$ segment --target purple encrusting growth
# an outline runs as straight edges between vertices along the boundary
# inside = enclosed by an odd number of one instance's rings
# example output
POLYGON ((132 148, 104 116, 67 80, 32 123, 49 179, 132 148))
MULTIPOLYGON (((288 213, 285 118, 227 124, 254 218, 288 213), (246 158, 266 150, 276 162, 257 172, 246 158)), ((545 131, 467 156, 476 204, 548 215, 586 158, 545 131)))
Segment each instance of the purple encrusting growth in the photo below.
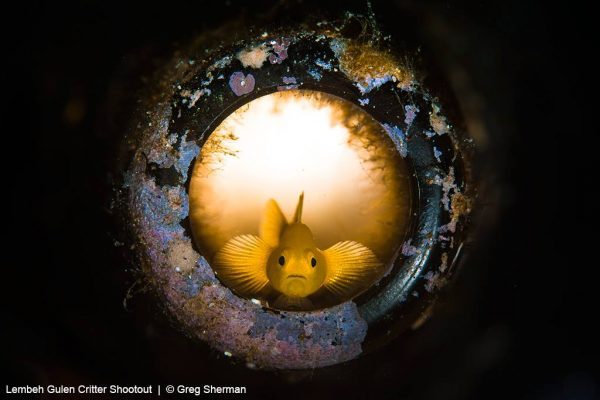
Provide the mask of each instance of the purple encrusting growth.
POLYGON ((187 298, 192 298, 198 295, 202 287, 202 281, 196 277, 198 269, 196 269, 193 274, 188 275, 185 280, 186 284, 181 290, 187 298))
POLYGON ((401 129, 396 126, 391 126, 387 124, 382 124, 385 130, 394 143, 397 150, 402 157, 407 157, 408 151, 404 134, 401 129))
POLYGON ((193 298, 197 296, 203 286, 207 283, 217 284, 218 281, 213 272, 212 269, 204 257, 200 256, 197 262, 197 268, 194 269, 191 274, 185 275, 185 284, 181 286, 181 290, 187 298, 193 298))
POLYGON ((282 312, 278 314, 270 313, 258 305, 233 295, 230 290, 219 284, 205 284, 200 290, 197 296, 185 303, 184 309, 191 312, 189 323, 197 327, 198 336, 221 351, 246 357, 246 361, 262 367, 287 369, 310 368, 331 365, 351 359, 360 353, 360 346, 366 334, 366 323, 359 316, 355 305, 350 302, 320 312, 282 312))
POLYGON ((438 272, 428 271, 423 277, 423 279, 427 280, 427 282, 424 287, 428 292, 432 293, 436 287, 441 286, 441 280, 439 279, 440 275, 438 272))
POLYGON ((302 343, 310 339, 325 343, 332 345, 351 345, 356 337, 363 337, 366 333, 366 326, 365 322, 354 318, 355 309, 349 307, 349 303, 345 303, 337 307, 339 312, 328 317, 329 312, 321 311, 310 313, 286 313, 289 320, 285 326, 278 324, 279 316, 274 314, 266 313, 260 315, 249 332, 251 336, 256 337, 263 335, 279 325, 278 329, 275 333, 276 339, 283 340, 298 341, 302 343))
POLYGON ((140 227, 148 238, 158 245, 156 248, 148 249, 159 253, 167 248, 168 243, 175 238, 180 236, 185 232, 179 222, 189 214, 189 207, 188 198, 183 187, 176 187, 166 186, 158 187, 152 178, 145 180, 143 185, 133 185, 133 193, 132 202, 139 208, 140 216, 140 227))
POLYGON ((271 45, 273 46, 273 54, 270 54, 268 59, 271 64, 280 64, 288 57, 287 50, 291 42, 289 38, 279 38, 279 39, 271 41, 271 45))
POLYGON ((246 75, 242 72, 238 71, 233 73, 230 77, 229 81, 229 85, 231 89, 237 96, 241 96, 249 93, 253 91, 255 86, 255 80, 254 76, 250 73, 246 75))
POLYGON ((299 86, 295 77, 284 77, 286 76, 282 77, 282 78, 284 85, 277 86, 277 90, 279 91, 297 89, 299 86))
POLYGON ((416 117, 417 113, 420 111, 418 107, 414 105, 407 105, 403 108, 405 108, 405 117, 404 122, 409 126, 411 125, 416 117))
POLYGON ((409 257, 414 255, 418 253, 418 249, 414 246, 411 245, 411 243, 412 239, 409 239, 409 240, 403 243, 401 251, 403 255, 409 257))
POLYGON ((442 196, 441 201, 446 211, 450 211, 450 191, 458 192, 458 189, 455 183, 454 168, 450 167, 447 175, 443 179, 437 175, 435 177, 433 183, 442 186, 443 195, 442 196))
POLYGON ((449 233, 454 233, 456 229, 457 222, 459 222, 455 219, 452 219, 450 222, 444 225, 440 226, 439 231, 442 233, 451 232, 449 233))
POLYGON ((200 280, 205 282, 209 282, 215 284, 219 282, 215 275, 213 270, 208 262, 204 257, 200 256, 197 262, 198 265, 196 278, 200 280))

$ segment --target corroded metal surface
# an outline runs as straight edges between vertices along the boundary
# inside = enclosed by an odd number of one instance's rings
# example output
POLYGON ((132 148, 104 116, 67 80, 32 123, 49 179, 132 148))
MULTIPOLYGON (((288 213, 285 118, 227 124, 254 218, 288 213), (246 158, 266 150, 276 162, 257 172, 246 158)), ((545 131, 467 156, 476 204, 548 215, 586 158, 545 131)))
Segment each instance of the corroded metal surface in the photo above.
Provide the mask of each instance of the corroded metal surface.
POLYGON ((145 100, 135 132, 129 139, 129 145, 135 148, 124 185, 128 190, 128 214, 145 276, 159 294, 167 310, 187 333, 200 339, 229 356, 244 360, 249 367, 293 369, 322 367, 353 359, 361 353, 368 327, 387 323, 402 308, 411 307, 419 309, 405 322, 409 326, 419 319, 433 300, 433 293, 444 285, 460 252, 464 221, 470 210, 473 193, 463 155, 470 144, 444 115, 442 105, 421 86, 414 71, 385 49, 385 43, 376 44, 344 38, 332 24, 324 24, 317 29, 263 34, 256 38, 224 47, 205 48, 202 41, 193 44, 188 56, 179 55, 162 71, 154 92, 145 100), (384 278, 358 299, 319 311, 307 312, 283 312, 269 309, 259 302, 240 298, 217 279, 208 263, 195 249, 186 224, 189 208, 187 191, 188 173, 207 136, 227 114, 256 97, 278 90, 292 90, 298 88, 318 90, 340 96, 362 107, 381 123, 402 156, 407 158, 414 170, 415 192, 414 228, 412 237, 400 247, 394 263, 384 278))

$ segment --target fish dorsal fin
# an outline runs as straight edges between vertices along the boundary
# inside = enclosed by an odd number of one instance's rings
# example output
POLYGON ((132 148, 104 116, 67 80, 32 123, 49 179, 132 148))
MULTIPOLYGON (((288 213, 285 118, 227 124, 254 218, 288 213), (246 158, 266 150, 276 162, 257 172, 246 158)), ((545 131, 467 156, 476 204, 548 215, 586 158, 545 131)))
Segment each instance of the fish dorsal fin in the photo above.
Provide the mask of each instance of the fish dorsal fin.
POLYGON ((260 238, 257 236, 248 234, 235 237, 228 241, 215 256, 213 266, 219 278, 228 286, 243 295, 250 296, 254 295, 263 289, 269 282, 266 271, 267 264, 272 248, 260 238))
POLYGON ((327 272, 324 284, 325 288, 331 292, 341 297, 350 296, 356 294, 366 288, 372 281, 375 275, 379 272, 382 265, 372 251, 362 244, 352 241, 345 241, 337 243, 323 252, 326 260, 327 272))
POLYGON ((302 214, 303 210, 304 192, 302 192, 299 197, 298 203, 296 209, 293 220, 293 222, 297 223, 301 223, 302 214))
POLYGON ((276 201, 271 198, 266 204, 262 219, 260 223, 259 232, 262 240, 272 247, 277 247, 279 243, 280 237, 283 230, 287 223, 286 219, 276 201))

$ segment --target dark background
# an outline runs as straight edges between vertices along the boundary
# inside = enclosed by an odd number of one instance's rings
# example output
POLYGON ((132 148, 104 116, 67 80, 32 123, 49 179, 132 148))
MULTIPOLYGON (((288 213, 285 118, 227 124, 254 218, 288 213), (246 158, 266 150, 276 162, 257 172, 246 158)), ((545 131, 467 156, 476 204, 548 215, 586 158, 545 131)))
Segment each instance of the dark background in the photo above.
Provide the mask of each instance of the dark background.
MULTIPOLYGON (((343 394, 350 398, 376 394, 394 398, 437 399, 488 398, 579 399, 599 398, 597 327, 593 245, 594 237, 583 228, 595 213, 594 179, 587 179, 593 157, 584 154, 596 129, 592 102, 596 79, 590 66, 595 46, 587 45, 594 24, 574 2, 560 7, 534 2, 503 1, 493 5, 482 2, 372 2, 374 10, 386 33, 413 31, 403 40, 418 40, 426 51, 440 51, 440 66, 448 56, 467 72, 480 96, 493 145, 488 164, 494 172, 485 177, 489 192, 482 232, 453 287, 443 297, 434 318, 419 331, 406 335, 380 351, 343 365, 309 372, 273 373, 251 371, 182 336, 151 305, 153 298, 136 287, 126 309, 122 302, 135 277, 130 260, 123 255, 111 205, 111 183, 119 171, 115 164, 118 144, 132 113, 131 95, 148 83, 144 75, 195 32, 216 28, 224 21, 244 15, 249 19, 275 2, 224 2, 220 7, 210 2, 166 2, 160 5, 89 1, 73 5, 27 2, 4 14, 3 35, 2 111, 3 197, 7 197, 2 286, 3 375, 2 390, 5 384, 185 384, 247 385, 249 393, 256 397, 327 398, 343 394)), ((365 3, 292 2, 290 20, 299 20, 319 7, 335 14, 342 6, 365 12, 365 3)))

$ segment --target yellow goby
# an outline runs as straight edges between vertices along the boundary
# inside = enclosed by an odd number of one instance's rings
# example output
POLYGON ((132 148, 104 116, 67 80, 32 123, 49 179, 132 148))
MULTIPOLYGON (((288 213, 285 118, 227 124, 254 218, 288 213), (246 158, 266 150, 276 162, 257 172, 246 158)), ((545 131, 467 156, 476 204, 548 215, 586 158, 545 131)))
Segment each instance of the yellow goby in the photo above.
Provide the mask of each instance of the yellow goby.
POLYGON ((312 294, 323 288, 340 297, 352 295, 365 288, 382 265, 370 249, 356 241, 341 241, 325 250, 321 250, 317 247, 312 233, 308 226, 302 223, 304 192, 300 196, 292 222, 288 223, 276 201, 272 199, 267 202, 259 229, 259 236, 249 234, 237 236, 228 241, 215 256, 213 264, 220 279, 239 293, 248 296, 253 296, 269 286, 290 298, 303 298, 312 294))

